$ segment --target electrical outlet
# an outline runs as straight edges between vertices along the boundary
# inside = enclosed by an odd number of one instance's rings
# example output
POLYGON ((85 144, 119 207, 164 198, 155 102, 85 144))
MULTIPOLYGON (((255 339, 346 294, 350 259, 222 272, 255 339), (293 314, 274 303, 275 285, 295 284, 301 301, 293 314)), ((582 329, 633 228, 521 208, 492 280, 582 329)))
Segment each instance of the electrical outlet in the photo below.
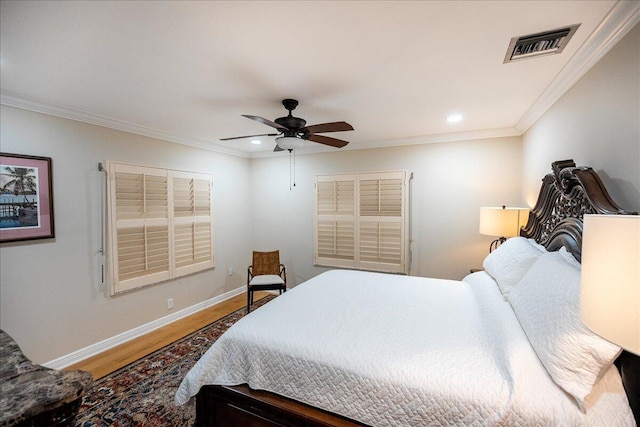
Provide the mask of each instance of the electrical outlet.
POLYGON ((231 267, 229 267, 227 272, 228 276, 232 276, 233 274, 233 268, 231 267))
POLYGON ((167 301, 167 309, 172 309, 174 306, 174 302, 173 298, 169 298, 167 301))

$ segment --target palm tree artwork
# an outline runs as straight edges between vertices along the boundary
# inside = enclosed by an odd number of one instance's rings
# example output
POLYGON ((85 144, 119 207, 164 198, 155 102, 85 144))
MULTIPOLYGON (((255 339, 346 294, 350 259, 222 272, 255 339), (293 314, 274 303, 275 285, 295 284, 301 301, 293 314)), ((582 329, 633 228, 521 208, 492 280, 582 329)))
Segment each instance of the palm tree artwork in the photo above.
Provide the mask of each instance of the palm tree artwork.
POLYGON ((10 166, 3 165, 0 171, 0 195, 11 195, 16 196, 9 201, 2 201, 0 213, 0 227, 11 226, 38 226, 37 200, 37 170, 33 168, 10 166), (28 195, 36 196, 29 201, 28 195))

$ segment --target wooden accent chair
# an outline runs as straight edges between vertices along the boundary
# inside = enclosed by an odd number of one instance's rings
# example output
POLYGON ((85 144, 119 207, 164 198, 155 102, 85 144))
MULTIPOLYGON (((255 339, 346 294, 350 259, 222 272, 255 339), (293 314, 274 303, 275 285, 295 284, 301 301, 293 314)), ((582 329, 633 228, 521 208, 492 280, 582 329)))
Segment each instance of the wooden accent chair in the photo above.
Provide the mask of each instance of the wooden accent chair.
POLYGON ((250 313, 250 308, 253 303, 253 292, 263 290, 278 290, 280 295, 286 291, 286 270, 284 265, 280 263, 279 250, 268 252, 263 252, 253 251, 253 258, 252 265, 248 267, 247 292, 247 313, 250 313))

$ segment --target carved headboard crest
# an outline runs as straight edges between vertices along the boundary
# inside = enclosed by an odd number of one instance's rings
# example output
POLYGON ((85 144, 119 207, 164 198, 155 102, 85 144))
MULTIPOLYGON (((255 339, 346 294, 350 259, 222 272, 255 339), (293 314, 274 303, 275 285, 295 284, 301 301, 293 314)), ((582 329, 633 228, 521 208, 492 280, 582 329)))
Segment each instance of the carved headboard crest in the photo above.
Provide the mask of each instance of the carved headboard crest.
POLYGON ((563 160, 552 163, 553 173, 544 177, 536 205, 530 212, 527 225, 522 229, 520 235, 525 237, 532 238, 552 251, 564 246, 580 261, 581 257, 583 218, 584 214, 638 214, 623 210, 612 199, 596 172, 591 167, 576 167, 574 160, 563 160))

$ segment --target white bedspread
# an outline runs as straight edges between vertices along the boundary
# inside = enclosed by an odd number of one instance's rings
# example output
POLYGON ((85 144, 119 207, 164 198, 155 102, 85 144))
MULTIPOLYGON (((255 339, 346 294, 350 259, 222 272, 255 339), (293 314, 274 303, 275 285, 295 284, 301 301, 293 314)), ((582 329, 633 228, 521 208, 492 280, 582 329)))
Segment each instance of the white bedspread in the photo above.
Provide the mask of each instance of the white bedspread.
POLYGON ((233 385, 247 383, 252 388, 270 391, 375 426, 474 425, 590 425, 625 426, 635 425, 615 366, 610 369, 587 400, 587 414, 582 413, 573 400, 551 381, 529 344, 508 303, 504 301, 495 283, 483 272, 470 275, 463 282, 351 271, 336 271, 324 273, 292 289, 239 321, 218 339, 184 379, 176 394, 176 404, 185 404, 204 384, 233 385))

